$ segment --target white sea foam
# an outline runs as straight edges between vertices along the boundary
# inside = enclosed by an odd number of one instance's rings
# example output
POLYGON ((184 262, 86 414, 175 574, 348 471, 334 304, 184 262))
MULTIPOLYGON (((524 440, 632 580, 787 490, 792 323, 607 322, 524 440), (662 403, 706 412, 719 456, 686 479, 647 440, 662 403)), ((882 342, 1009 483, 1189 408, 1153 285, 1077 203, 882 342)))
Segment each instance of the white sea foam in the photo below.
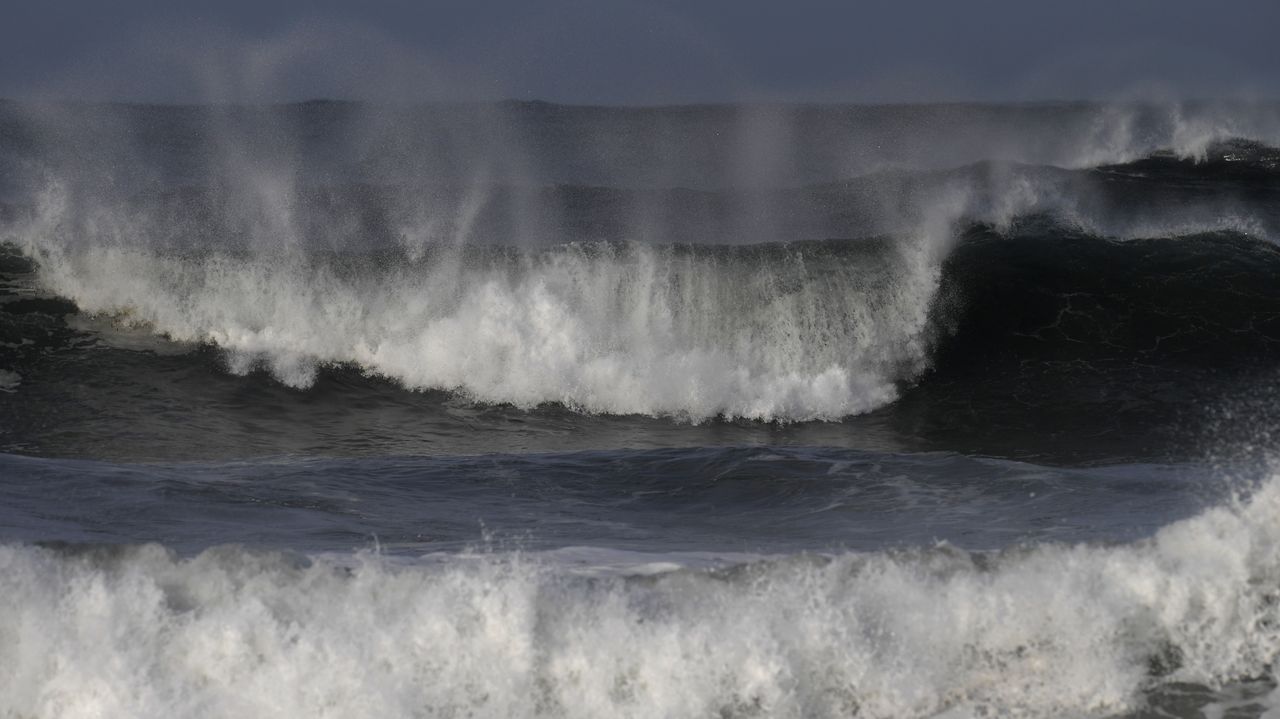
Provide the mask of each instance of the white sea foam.
POLYGON ((0 370, 0 392, 12 393, 16 392, 22 381, 22 377, 18 373, 6 370, 0 370))
POLYGON ((869 717, 1106 715, 1138 708, 1154 689, 1183 682, 1213 687, 1269 676, 1280 645, 1280 482, 1273 478, 1248 498, 1166 527, 1151 539, 1127 546, 1042 546, 982 559, 951 550, 772 560, 719 571, 683 570, 640 576, 583 576, 572 568, 516 555, 477 555, 404 564, 369 555, 301 563, 288 557, 223 547, 181 560, 156 547, 76 553, 21 546, 0 547, 0 715, 23 717, 474 717, 864 716, 869 717))
POLYGON ((480 400, 528 406, 550 401, 597 412, 667 414, 699 419, 718 414, 758 418, 833 418, 874 408, 894 398, 894 381, 919 368, 924 352, 928 304, 936 282, 936 266, 910 245, 862 263, 797 249, 760 261, 749 257, 639 246, 567 246, 545 251, 505 253, 485 258, 454 253, 382 272, 354 275, 296 256, 182 258, 108 245, 41 254, 41 280, 88 311, 114 313, 125 323, 144 323, 179 341, 210 342, 227 350, 231 370, 242 373, 262 365, 292 387, 311 384, 317 363, 348 361, 416 388, 456 389, 480 400))

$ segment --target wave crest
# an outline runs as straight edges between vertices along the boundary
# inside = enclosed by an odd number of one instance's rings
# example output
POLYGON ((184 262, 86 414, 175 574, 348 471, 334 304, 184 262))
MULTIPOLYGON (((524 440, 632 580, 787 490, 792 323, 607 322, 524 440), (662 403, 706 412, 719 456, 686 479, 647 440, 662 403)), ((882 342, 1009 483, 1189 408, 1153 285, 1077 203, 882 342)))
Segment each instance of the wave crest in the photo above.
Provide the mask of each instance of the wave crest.
POLYGON ((640 245, 567 245, 544 250, 484 249, 439 252, 416 263, 403 258, 383 268, 340 257, 165 256, 117 247, 95 247, 72 253, 48 251, 40 256, 42 280, 89 312, 116 312, 124 323, 144 323, 178 341, 211 343, 227 350, 230 369, 241 374, 263 365, 287 385, 306 387, 321 363, 350 363, 412 387, 456 390, 478 400, 530 406, 551 401, 587 411, 681 416, 696 420, 718 415, 763 419, 836 418, 873 409, 895 398, 895 382, 923 368, 929 305, 938 272, 924 251, 908 245, 871 244, 867 251, 844 251, 822 244, 741 248, 656 247, 640 245))

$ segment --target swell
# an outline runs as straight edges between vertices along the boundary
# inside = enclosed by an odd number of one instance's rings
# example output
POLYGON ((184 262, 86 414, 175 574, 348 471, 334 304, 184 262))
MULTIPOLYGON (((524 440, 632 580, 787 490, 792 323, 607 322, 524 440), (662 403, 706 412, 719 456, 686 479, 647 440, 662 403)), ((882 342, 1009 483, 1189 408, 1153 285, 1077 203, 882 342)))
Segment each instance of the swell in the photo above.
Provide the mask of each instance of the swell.
MULTIPOLYGON (((190 448, 171 462, 122 463, 0 455, 7 482, 0 489, 0 518, 9 540, 127 544, 156 541, 187 556, 224 543, 319 553, 373 546, 400 558, 473 548, 482 530, 495 546, 542 552, 583 546, 620 551, 782 554, 928 546, 944 541, 975 551, 1046 542, 1118 542, 1147 537, 1162 526, 1200 511, 1224 489, 1216 473, 1194 465, 1130 464, 1064 468, 947 453, 885 453, 816 446, 786 446, 775 439, 764 446, 696 446, 702 437, 686 438, 690 446, 646 450, 542 451, 500 455, 492 433, 475 447, 451 441, 439 456, 391 456, 384 441, 379 456, 288 458, 275 457, 213 462, 194 461, 190 448), (1002 522, 974 526, 973 516, 999 515, 1002 522), (749 538, 742 536, 743 526, 755 527, 749 538)), ((182 444, 200 443, 198 431, 182 444)), ((435 429, 420 419, 416 430, 435 429)))
POLYGON ((0 657, 10 679, 0 709, 20 716, 216 716, 265 713, 419 716, 424 713, 481 716, 809 716, 924 717, 950 711, 967 715, 1104 716, 1163 709, 1191 717, 1245 688, 1261 709, 1274 708, 1274 664, 1280 651, 1279 491, 1273 478, 1249 496, 1168 526, 1147 540, 1121 545, 1044 545, 999 553, 971 554, 943 546, 925 550, 780 558, 713 570, 676 569, 670 556, 630 570, 596 573, 517 553, 430 556, 409 564, 367 554, 310 558, 224 547, 182 560, 160 547, 0 547, 0 588, 10 607, 0 615, 0 657))
POLYGON ((946 261, 937 320, 950 331, 937 350, 935 369, 941 373, 998 361, 1023 362, 1121 361, 1144 364, 1219 367, 1273 364, 1280 355, 1280 291, 1273 281, 1280 269, 1280 250, 1274 244, 1232 231, 1122 240, 1096 236, 1040 218, 1026 218, 1004 233, 988 226, 973 226, 946 261))

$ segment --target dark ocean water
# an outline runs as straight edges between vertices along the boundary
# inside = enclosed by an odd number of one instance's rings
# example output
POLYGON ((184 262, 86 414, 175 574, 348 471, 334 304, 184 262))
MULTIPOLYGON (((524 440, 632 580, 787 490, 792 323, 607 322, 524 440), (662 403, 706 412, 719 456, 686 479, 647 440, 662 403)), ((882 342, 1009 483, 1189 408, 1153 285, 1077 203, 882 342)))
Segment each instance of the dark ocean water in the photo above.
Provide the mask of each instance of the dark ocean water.
POLYGON ((396 108, 325 102, 269 107, 0 105, 0 717, 406 716, 1259 716, 1280 706, 1280 480, 1273 477, 1280 334, 1280 105, 1181 105, 568 107, 534 103, 396 108))

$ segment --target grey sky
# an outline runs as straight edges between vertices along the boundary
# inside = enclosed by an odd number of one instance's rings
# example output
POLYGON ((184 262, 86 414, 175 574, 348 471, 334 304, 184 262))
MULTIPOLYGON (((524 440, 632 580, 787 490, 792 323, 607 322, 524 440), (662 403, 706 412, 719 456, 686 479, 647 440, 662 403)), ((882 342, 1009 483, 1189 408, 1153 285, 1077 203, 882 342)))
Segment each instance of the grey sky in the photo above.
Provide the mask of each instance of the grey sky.
POLYGON ((1075 98, 1280 97, 1280 3, 1275 0, 1080 0, 1050 3, 1029 0, 869 0, 858 2, 715 0, 420 0, 281 2, 238 0, 198 3, 151 0, 50 0, 11 7, 0 27, 0 96, 171 101, 261 101, 328 97, 423 100, 522 98, 585 103, 652 103, 742 100, 897 101, 932 100, 1026 100, 1075 98))

